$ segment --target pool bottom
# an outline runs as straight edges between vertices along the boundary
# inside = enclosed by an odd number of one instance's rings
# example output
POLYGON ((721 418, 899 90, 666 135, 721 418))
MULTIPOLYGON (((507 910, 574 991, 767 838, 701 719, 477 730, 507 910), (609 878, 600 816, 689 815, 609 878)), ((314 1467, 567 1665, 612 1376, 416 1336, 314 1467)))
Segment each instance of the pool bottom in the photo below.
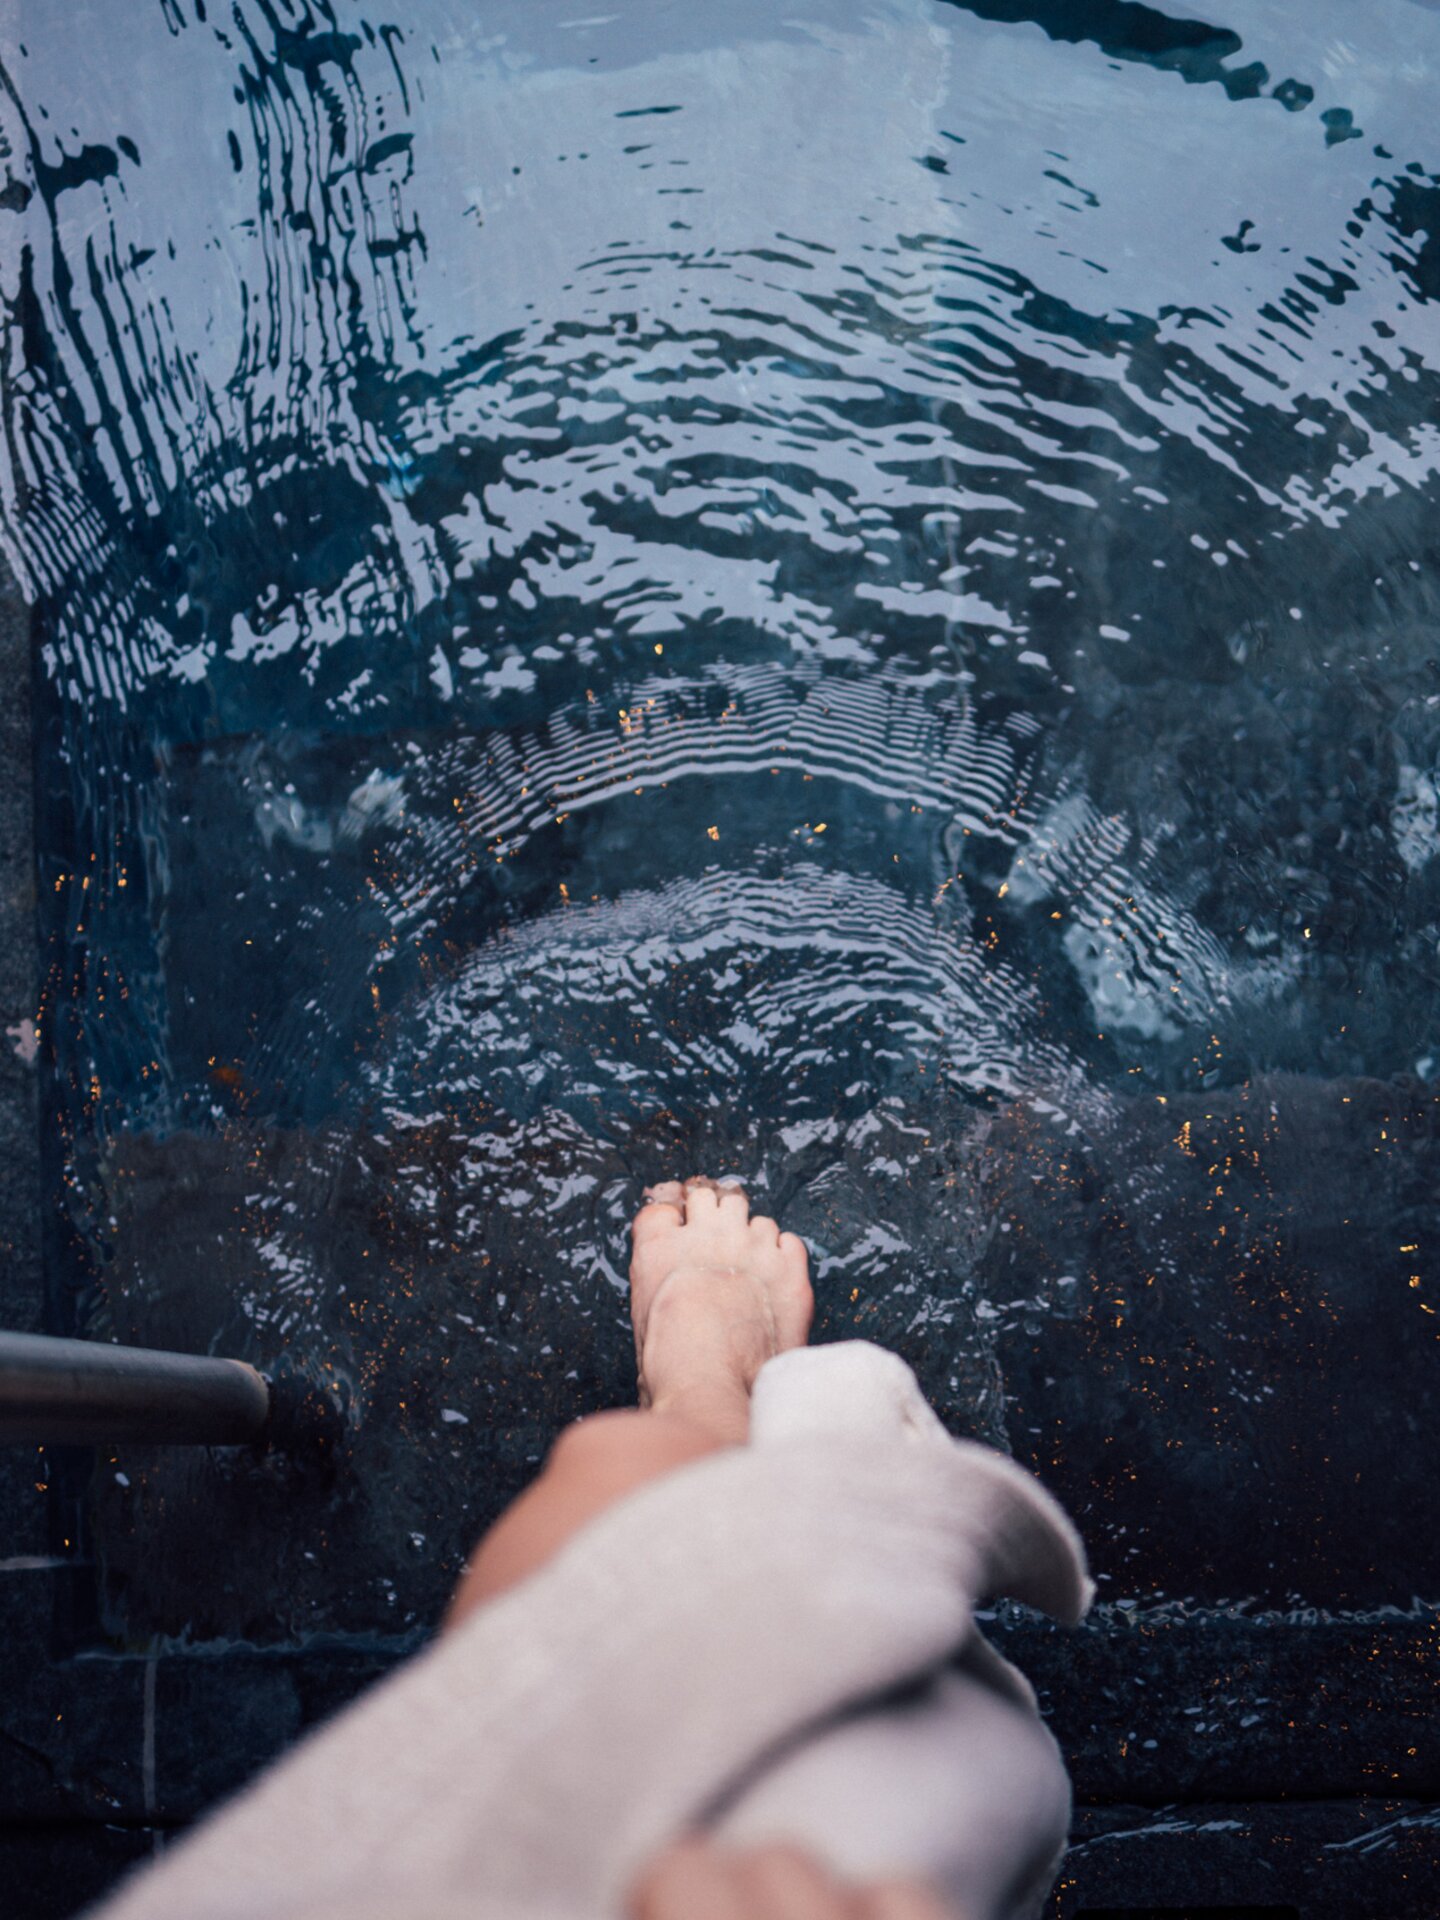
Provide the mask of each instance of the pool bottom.
MULTIPOLYGON (((1230 1605, 1277 1612, 1399 1607, 1440 1592, 1440 1547, 1424 1528, 1436 1403, 1426 1252, 1416 1248, 1440 1158, 1436 1098, 1420 1085, 1278 1076, 1234 1090, 1127 1102, 1083 1131, 1040 1103, 913 1112, 896 1101, 792 1143, 785 1193, 758 1192, 813 1248, 820 1338, 872 1337, 903 1352, 951 1428, 1008 1448, 1056 1490, 1085 1532, 1104 1597, 1174 1613, 1230 1605)), ((733 1115, 685 1128, 669 1114, 620 1147, 551 1112, 523 1123, 496 1118, 469 1137, 441 1125, 392 1137, 235 1124, 223 1134, 122 1138, 105 1166, 112 1245, 97 1333, 308 1368, 349 1398, 353 1421, 340 1453, 320 1466, 232 1451, 111 1450, 98 1455, 86 1524, 99 1571, 95 1631, 102 1646, 167 1636, 285 1646, 322 1634, 410 1633, 433 1623, 472 1540, 524 1483, 567 1420, 633 1398, 633 1362, 622 1281, 626 1223, 645 1181, 693 1164, 726 1170, 776 1162, 733 1115)))

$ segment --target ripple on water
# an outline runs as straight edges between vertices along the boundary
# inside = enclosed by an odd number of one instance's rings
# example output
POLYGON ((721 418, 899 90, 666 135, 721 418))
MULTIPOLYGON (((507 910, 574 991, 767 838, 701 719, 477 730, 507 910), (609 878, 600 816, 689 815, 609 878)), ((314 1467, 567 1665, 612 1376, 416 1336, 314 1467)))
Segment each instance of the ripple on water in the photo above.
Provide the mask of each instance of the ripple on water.
MULTIPOLYGON (((517 1477, 550 1423, 624 1381, 623 1227, 638 1182, 700 1158, 743 1174, 815 1241, 828 1331, 878 1330, 904 1344, 949 1414, 1076 1478, 1113 1566, 1205 1584, 1224 1542, 1169 1543, 1124 1497, 1164 1429, 1227 1491, 1283 1469, 1255 1411, 1264 1372, 1311 1381, 1272 1422, 1304 1437, 1351 1402, 1305 1373, 1317 1353, 1381 1397, 1439 1282, 1428 1088, 1440 1059, 1440 718, 1434 573, 1440 188, 1430 97, 1440 19, 1401 0, 1245 14, 1244 31, 1137 10, 805 0, 607 13, 420 0, 393 21, 338 4, 333 21, 165 0, 95 34, 108 85, 39 9, 1 97, 0 543, 36 621, 45 992, 37 1027, 78 1315, 141 1337, 332 1356, 368 1410, 355 1484, 424 1506, 427 1462, 458 1463, 455 1411, 517 1477), (1346 1241, 1371 1173, 1398 1225, 1383 1246, 1346 1241), (1389 1276, 1364 1311, 1341 1270, 1341 1245, 1389 1276), (1197 1353, 1216 1427, 1190 1418, 1197 1353)), ((422 1609, 467 1522, 456 1504, 426 1522, 431 1557, 403 1605, 422 1609)), ((297 1620, 329 1604, 294 1550, 297 1620)), ((1358 1592, 1358 1524, 1331 1585, 1358 1592)))

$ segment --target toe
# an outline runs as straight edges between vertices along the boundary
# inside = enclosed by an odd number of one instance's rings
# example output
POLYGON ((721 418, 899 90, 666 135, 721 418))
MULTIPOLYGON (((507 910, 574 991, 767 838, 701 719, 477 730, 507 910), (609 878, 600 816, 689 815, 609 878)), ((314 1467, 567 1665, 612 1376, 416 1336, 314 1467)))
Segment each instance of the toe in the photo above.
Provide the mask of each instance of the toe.
POLYGON ((642 1197, 646 1203, 656 1203, 674 1206, 683 1211, 685 1192, 683 1184, 677 1180, 669 1180, 656 1183, 644 1189, 642 1197))
POLYGON ((687 1219, 697 1219, 713 1217, 720 1204, 721 1192, 716 1182, 706 1176, 693 1176, 685 1181, 683 1191, 687 1219))
POLYGON ((804 1240, 797 1234, 787 1231, 779 1233, 778 1244, 781 1252, 802 1276, 808 1272, 808 1255, 804 1240))
POLYGON ((632 1224, 632 1240, 636 1247, 643 1246, 660 1234, 680 1227, 686 1218, 682 1203, 652 1199, 650 1203, 640 1209, 632 1224))
POLYGON ((718 1188, 718 1202, 720 1215, 729 1225, 744 1224, 749 1220, 749 1200, 744 1188, 738 1185, 725 1185, 718 1188))
POLYGON ((751 1237, 759 1244, 769 1249, 777 1246, 781 1237, 777 1222, 768 1216, 753 1215, 749 1223, 751 1237))

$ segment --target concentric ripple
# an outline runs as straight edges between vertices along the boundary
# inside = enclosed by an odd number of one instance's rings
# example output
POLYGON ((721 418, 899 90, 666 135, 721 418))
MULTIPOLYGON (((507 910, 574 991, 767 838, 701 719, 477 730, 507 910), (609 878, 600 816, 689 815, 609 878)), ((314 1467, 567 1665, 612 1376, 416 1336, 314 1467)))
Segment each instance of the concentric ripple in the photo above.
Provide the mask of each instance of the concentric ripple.
POLYGON ((983 729, 968 703, 951 700, 941 709, 892 671, 858 681, 765 667, 717 667, 699 680, 649 678, 608 711, 592 699, 578 717, 560 713, 541 733, 464 738, 416 752, 404 782, 404 844, 395 862, 415 891, 393 897, 388 911, 401 931, 423 905, 433 918, 437 890, 443 896, 459 879, 518 854, 537 833, 615 801, 692 782, 748 784, 777 777, 788 799, 797 780, 857 791, 865 804, 878 801, 940 816, 951 829, 1004 843, 1021 837, 1026 798, 1025 764, 1037 730, 1031 717, 1013 713, 998 725, 983 729))
POLYGON ((972 1090, 1018 1094, 1023 1083, 1058 1082, 1068 1062, 1056 1044, 1034 1039, 1033 993, 1007 969, 990 964, 966 927, 944 924, 883 884, 795 862, 782 888, 760 875, 715 872, 596 905, 564 909, 500 937, 468 958, 458 978, 423 1003, 407 1044, 386 1060, 375 1084, 385 1101, 411 1115, 447 1109, 466 1115, 492 1107, 522 1114, 538 1095, 584 1112, 599 1133, 627 1131, 639 1113, 735 1105, 735 1087, 776 1125, 865 1102, 928 1069, 972 1090))
MULTIPOLYGON (((1360 1194, 1386 1154, 1404 1271, 1334 1364, 1376 1383, 1435 1305, 1433 1147, 1423 1119, 1440 1078, 1440 667, 1433 539, 1440 490, 1440 14, 1404 0, 1258 6, 1205 18, 1043 0, 712 0, 591 14, 519 0, 135 0, 79 60, 64 10, 27 6, 0 76, 0 546, 35 628, 43 1003, 37 1016, 65 1322, 254 1352, 321 1351, 354 1383, 364 1428, 356 1476, 421 1501, 424 1464, 469 1420, 518 1475, 544 1429, 629 1386, 621 1296, 624 1221, 638 1181, 694 1159, 742 1173, 815 1239, 830 1332, 870 1327, 904 1343, 955 1422, 1075 1472, 1106 1572, 1201 1590, 1221 1547, 1157 1542, 1127 1504, 1188 1404, 1182 1366, 1157 1400, 1157 1366, 1203 1347, 1209 1397, 1184 1431, 1229 1489, 1269 1443, 1234 1412, 1259 1379, 1254 1329, 1280 1300, 1274 1353, 1320 1352, 1305 1320, 1349 1295, 1306 1219, 1295 1116, 1330 1193, 1360 1194), (1007 1384, 1090 1371, 1061 1434, 1007 1384), (403 1402, 423 1458, 413 1481, 388 1434, 403 1402)), ((434 1591, 462 1546, 459 1509, 422 1555, 434 1591)), ((304 1621, 331 1617, 297 1559, 304 1621)), ((1360 1545, 1326 1590, 1355 1594, 1360 1545)))

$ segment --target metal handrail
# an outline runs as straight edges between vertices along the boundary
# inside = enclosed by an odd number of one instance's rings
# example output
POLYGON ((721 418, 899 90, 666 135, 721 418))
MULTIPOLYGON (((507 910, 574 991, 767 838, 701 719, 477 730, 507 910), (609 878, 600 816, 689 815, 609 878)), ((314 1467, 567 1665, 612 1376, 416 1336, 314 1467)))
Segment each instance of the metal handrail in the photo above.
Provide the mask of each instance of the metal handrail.
POLYGON ((87 1445, 125 1441, 226 1445, 263 1441, 271 1424, 272 1398, 269 1384, 255 1368, 243 1362, 83 1340, 0 1331, 0 1442, 87 1445))

